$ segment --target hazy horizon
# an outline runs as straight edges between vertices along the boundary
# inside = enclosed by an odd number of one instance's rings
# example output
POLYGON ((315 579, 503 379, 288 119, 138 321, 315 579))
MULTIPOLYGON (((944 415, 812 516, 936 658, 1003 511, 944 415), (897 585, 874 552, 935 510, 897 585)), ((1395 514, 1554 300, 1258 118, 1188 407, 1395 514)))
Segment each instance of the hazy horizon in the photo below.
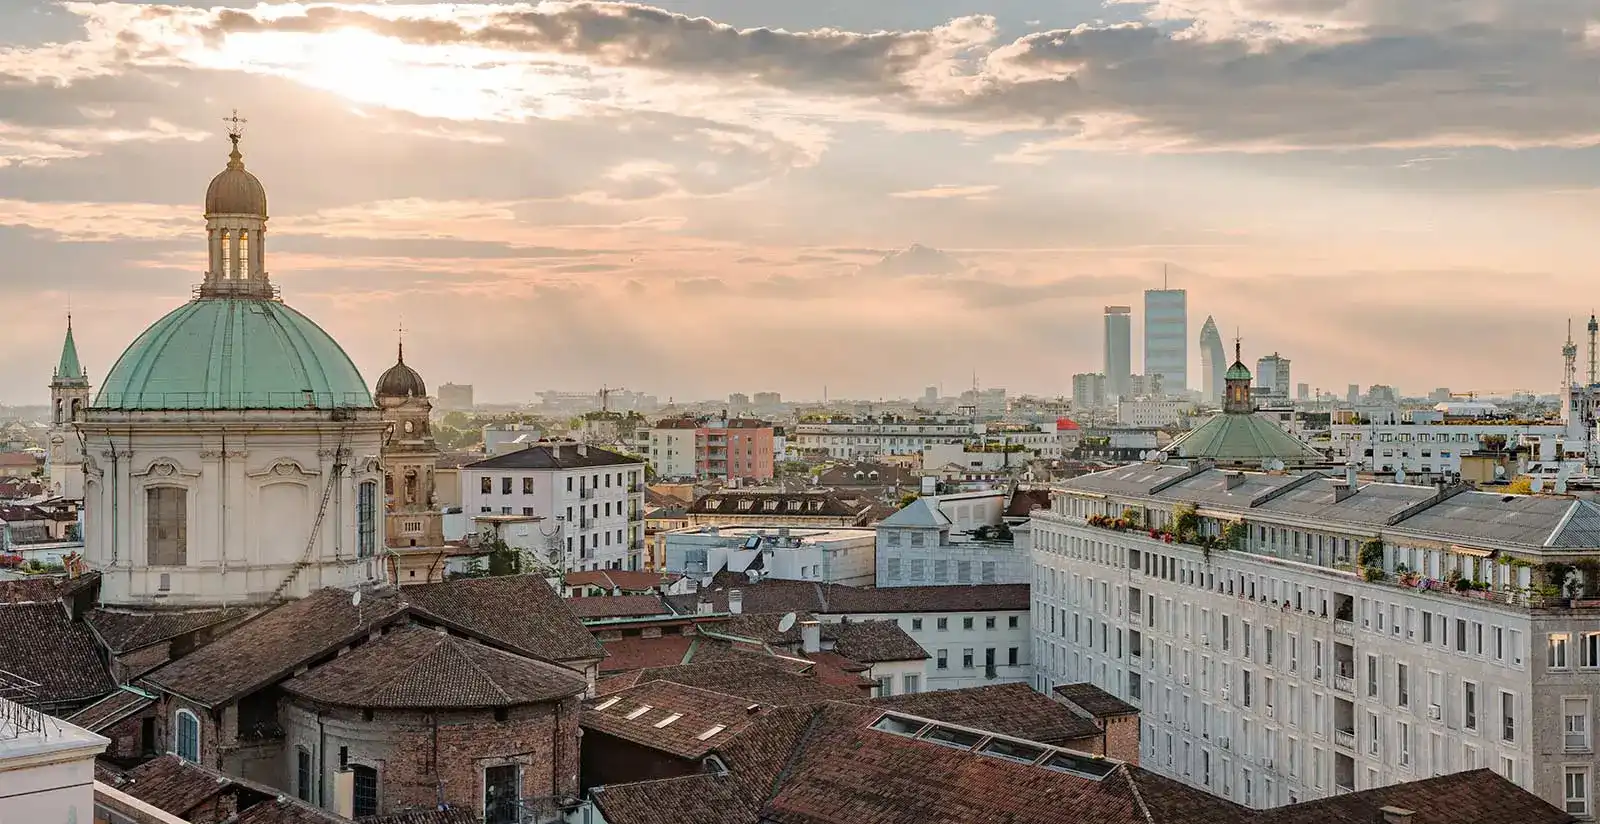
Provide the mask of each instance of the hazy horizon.
POLYGON ((777 390, 787 397, 919 397, 922 386, 1005 386, 1012 394, 1069 395, 1071 374, 1101 370, 1101 307, 1134 306, 1134 371, 1141 371, 1142 290, 1169 284, 1189 290, 1190 380, 1199 386, 1199 325, 1212 314, 1226 339, 1241 330, 1247 364, 1275 351, 1292 360, 1293 380, 1342 396, 1347 383, 1389 383, 1407 390, 1556 391, 1567 318, 1586 319, 1590 234, 1600 212, 1600 10, 1584 0, 1399 4, 1360 0, 1063 0, 881 0, 877 3, 680 0, 635 4, 58 4, 29 1, 0 6, 0 289, 14 310, 0 375, 5 403, 43 402, 71 303, 80 355, 95 382, 142 329, 186 300, 205 267, 201 195, 227 157, 222 118, 235 108, 246 118, 245 161, 269 192, 268 269, 286 299, 344 345, 370 383, 390 364, 403 318, 408 360, 431 384, 470 383, 487 402, 531 399, 535 390, 616 387, 683 399, 777 390), (882 259, 917 242, 944 253, 882 259))

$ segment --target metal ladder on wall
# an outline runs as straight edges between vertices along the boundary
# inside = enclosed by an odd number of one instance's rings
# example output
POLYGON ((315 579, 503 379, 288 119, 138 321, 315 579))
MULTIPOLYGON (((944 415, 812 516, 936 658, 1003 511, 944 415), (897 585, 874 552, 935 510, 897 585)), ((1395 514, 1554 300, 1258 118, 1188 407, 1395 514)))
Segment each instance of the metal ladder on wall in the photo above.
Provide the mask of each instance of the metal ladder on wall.
POLYGON ((321 527, 326 517, 331 499, 346 466, 351 435, 351 427, 346 427, 341 430, 340 439, 335 449, 329 476, 303 553, 286 577, 273 592, 269 600, 276 601, 280 599, 283 593, 296 579, 303 569, 310 565, 314 554, 321 527))

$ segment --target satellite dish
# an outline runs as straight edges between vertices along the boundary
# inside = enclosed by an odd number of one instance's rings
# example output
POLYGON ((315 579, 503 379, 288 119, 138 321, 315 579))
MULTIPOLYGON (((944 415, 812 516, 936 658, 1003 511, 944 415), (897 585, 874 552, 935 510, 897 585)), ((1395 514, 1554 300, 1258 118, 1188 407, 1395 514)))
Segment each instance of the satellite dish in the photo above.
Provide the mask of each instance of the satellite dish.
POLYGON ((1493 468, 1496 479, 1504 478, 1506 473, 1504 466, 1497 466, 1493 468))
POLYGON ((1275 459, 1270 462, 1269 467, 1273 471, 1283 471, 1285 467, 1285 462, 1279 459, 1275 459))
POLYGON ((362 599, 362 591, 358 589, 353 592, 351 602, 353 607, 359 607, 362 599))
POLYGON ((778 629, 780 633, 786 633, 792 629, 795 625, 797 620, 797 615, 793 612, 789 612, 782 617, 779 622, 778 629))
POLYGON ((1534 477, 1531 481, 1530 486, 1531 492, 1538 493, 1542 491, 1544 486, 1544 480, 1539 477, 1534 477))

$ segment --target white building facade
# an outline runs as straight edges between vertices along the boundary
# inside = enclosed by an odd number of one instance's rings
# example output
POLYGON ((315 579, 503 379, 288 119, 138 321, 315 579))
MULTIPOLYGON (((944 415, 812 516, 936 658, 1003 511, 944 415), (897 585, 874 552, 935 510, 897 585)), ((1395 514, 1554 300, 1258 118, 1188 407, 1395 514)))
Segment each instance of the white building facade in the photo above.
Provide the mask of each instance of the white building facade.
POLYGON ((876 531, 866 528, 832 527, 828 528, 729 526, 708 526, 675 530, 662 536, 666 570, 698 578, 726 570, 737 573, 753 570, 758 577, 785 580, 799 580, 853 586, 873 586, 875 579, 876 531))
POLYGON ((541 517, 541 534, 556 541, 562 555, 558 560, 564 570, 643 569, 644 558, 643 494, 644 464, 639 459, 580 443, 539 443, 460 468, 463 507, 465 515, 501 515, 541 517))
POLYGON ((984 433, 983 426, 962 418, 948 417, 933 417, 913 419, 892 417, 878 418, 863 417, 850 419, 836 419, 825 422, 803 421, 797 424, 788 440, 789 448, 808 451, 825 450, 830 457, 847 458, 915 454, 934 444, 958 444, 975 435, 984 433))
POLYGON ((1364 471, 1387 475, 1402 471, 1410 478, 1423 481, 1442 476, 1459 476, 1461 469, 1461 458, 1485 448, 1485 438, 1494 438, 1503 446, 1530 445, 1538 460, 1557 461, 1562 457, 1558 445, 1565 435, 1565 426, 1559 423, 1449 424, 1374 423, 1370 424, 1334 424, 1329 431, 1335 453, 1359 464, 1364 471))
MULTIPOLYGON (((846 610, 819 612, 817 617, 823 621, 854 620, 893 620, 929 654, 925 691, 949 689, 1028 681, 1032 674, 1029 616, 1025 601, 1017 602, 1013 595, 1025 592, 1021 587, 967 588, 978 597, 928 597, 884 598, 882 604, 874 605, 870 596, 846 610)), ((942 587, 933 589, 960 592, 952 588, 942 587)))
POLYGON ((1000 529, 1001 519, 998 507, 983 514, 994 519, 958 527, 959 510, 992 501, 1004 503, 1001 492, 970 495, 934 496, 918 498, 877 525, 877 587, 916 586, 952 586, 982 584, 1026 584, 1031 580, 1032 572, 1027 530, 1020 530, 1007 538, 971 534, 978 526, 1000 529))
POLYGON ((1142 766, 1253 807, 1268 807, 1470 769, 1489 767, 1561 808, 1591 816, 1595 762, 1592 734, 1600 687, 1600 610, 1568 609, 1548 596, 1541 563, 1568 562, 1592 552, 1600 508, 1583 501, 1385 484, 1358 487, 1313 473, 1264 475, 1141 463, 1062 483, 1049 510, 1033 516, 1035 687, 1088 680, 1142 708, 1142 766), (1140 528, 1110 529, 1105 519, 1137 517, 1140 528), (1479 583, 1458 591, 1457 578, 1479 583))
POLYGON ((1144 427, 1167 427, 1173 425, 1195 412, 1195 404, 1188 400, 1175 400, 1147 398, 1132 400, 1125 400, 1117 404, 1118 424, 1123 426, 1144 427))

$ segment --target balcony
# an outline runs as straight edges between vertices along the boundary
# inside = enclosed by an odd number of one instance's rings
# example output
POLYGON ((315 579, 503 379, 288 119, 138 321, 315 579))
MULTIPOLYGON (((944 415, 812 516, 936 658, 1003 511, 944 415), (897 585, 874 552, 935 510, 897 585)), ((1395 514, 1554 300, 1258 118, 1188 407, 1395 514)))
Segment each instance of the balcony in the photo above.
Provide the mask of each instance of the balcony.
POLYGON ((631 494, 638 494, 644 492, 644 483, 636 482, 628 485, 628 492, 631 494))
POLYGON ((583 487, 579 489, 579 497, 583 500, 588 500, 595 497, 596 489, 592 487, 583 487))
POLYGON ((1355 748, 1355 734, 1354 730, 1334 730, 1334 739, 1337 746, 1344 749, 1354 752, 1355 748))
POLYGON ((1352 621, 1340 619, 1335 619, 1333 623, 1335 635, 1344 638, 1353 638, 1354 633, 1352 621))
POLYGON ((582 530, 590 530, 595 528, 595 520, 592 518, 585 517, 579 519, 579 528, 582 530))
POLYGON ((1336 690, 1348 694, 1354 695, 1354 684, 1352 678, 1345 675, 1335 674, 1333 678, 1333 685, 1336 690))

